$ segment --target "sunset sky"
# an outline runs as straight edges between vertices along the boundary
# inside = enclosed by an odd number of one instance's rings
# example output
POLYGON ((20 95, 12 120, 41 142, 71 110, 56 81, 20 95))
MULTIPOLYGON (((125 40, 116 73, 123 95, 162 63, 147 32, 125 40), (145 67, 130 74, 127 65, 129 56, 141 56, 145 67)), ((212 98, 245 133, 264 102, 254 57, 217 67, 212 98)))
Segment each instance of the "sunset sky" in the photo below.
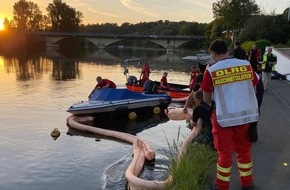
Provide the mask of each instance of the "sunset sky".
MULTIPOLYGON (((212 7, 212 3, 218 1, 214 0, 62 0, 68 5, 83 13, 84 17, 83 20, 83 24, 110 23, 116 23, 120 25, 125 22, 134 23, 163 20, 176 21, 195 21, 201 23, 208 23, 213 20, 212 7)), ((275 11, 276 14, 281 14, 290 4, 290 0, 256 0, 256 2, 264 12, 269 13, 275 11)), ((13 6, 18 0, 1 1, 0 12, 0 21, 7 17, 8 19, 12 19, 13 11, 13 6)), ((48 4, 53 2, 53 0, 30 0, 39 6, 43 14, 47 14, 46 8, 48 4)))

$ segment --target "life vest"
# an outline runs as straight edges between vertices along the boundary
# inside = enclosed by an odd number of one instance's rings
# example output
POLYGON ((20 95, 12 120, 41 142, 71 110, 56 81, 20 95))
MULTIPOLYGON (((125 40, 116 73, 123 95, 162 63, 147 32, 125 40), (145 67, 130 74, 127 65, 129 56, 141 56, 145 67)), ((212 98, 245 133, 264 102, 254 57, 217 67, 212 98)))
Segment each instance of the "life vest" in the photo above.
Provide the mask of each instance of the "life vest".
MULTIPOLYGON (((262 70, 264 70, 266 68, 266 64, 268 61, 268 56, 267 55, 269 54, 265 53, 263 56, 262 70)), ((272 54, 269 56, 271 56, 275 59, 277 60, 277 59, 276 55, 272 54)), ((272 66, 272 71, 275 71, 275 65, 272 66)))
POLYGON ((212 66, 208 68, 208 70, 211 76, 214 88, 214 93, 213 98, 216 104, 216 113, 217 121, 221 127, 228 127, 240 125, 257 121, 259 116, 258 110, 258 106, 256 97, 252 82, 253 78, 253 73, 252 68, 248 61, 232 58, 234 59, 228 59, 222 60, 218 62, 212 66))

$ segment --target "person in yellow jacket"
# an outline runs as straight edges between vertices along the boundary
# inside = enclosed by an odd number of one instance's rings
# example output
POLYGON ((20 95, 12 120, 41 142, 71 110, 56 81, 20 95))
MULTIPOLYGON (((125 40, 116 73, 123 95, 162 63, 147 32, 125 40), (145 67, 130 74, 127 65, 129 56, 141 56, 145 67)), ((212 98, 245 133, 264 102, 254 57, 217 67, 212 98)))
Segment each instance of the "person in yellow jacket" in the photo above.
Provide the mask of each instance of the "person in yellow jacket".
POLYGON ((268 47, 267 51, 268 52, 263 55, 262 72, 264 87, 265 91, 267 91, 267 87, 271 79, 272 70, 273 71, 275 70, 275 66, 277 63, 277 57, 272 52, 272 48, 270 47, 268 47))

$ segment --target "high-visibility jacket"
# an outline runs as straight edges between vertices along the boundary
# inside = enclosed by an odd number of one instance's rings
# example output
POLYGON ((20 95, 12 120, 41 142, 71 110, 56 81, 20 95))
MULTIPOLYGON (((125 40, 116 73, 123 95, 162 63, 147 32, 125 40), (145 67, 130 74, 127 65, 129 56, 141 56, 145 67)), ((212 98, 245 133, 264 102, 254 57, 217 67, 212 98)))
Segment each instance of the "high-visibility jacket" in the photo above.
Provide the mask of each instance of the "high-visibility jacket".
POLYGON ((259 116, 258 111, 258 106, 256 97, 254 89, 252 82, 253 78, 253 73, 252 68, 248 61, 244 60, 234 59, 226 59, 218 62, 212 66, 208 68, 208 70, 212 78, 214 89, 214 93, 213 98, 216 104, 216 113, 217 121, 221 127, 227 127, 240 125, 257 121, 259 116))
MULTIPOLYGON (((277 59, 276 55, 272 54, 270 55, 270 59, 272 60, 268 60, 268 55, 266 52, 263 56, 262 70, 266 69, 266 64, 268 61, 271 62, 276 62, 277 60, 277 59)), ((272 65, 272 71, 275 71, 275 65, 272 65)))

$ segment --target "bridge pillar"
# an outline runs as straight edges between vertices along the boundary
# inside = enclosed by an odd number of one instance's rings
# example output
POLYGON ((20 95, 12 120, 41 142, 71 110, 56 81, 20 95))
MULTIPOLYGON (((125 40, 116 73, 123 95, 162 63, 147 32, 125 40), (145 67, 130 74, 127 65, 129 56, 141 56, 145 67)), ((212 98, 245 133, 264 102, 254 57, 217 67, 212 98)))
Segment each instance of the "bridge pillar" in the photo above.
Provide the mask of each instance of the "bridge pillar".
POLYGON ((96 46, 100 49, 105 49, 106 45, 102 43, 100 43, 96 46))
POLYGON ((175 46, 170 45, 172 46, 167 46, 167 52, 174 52, 175 50, 175 46))
POLYGON ((45 47, 59 47, 59 45, 52 42, 45 42, 45 47))

